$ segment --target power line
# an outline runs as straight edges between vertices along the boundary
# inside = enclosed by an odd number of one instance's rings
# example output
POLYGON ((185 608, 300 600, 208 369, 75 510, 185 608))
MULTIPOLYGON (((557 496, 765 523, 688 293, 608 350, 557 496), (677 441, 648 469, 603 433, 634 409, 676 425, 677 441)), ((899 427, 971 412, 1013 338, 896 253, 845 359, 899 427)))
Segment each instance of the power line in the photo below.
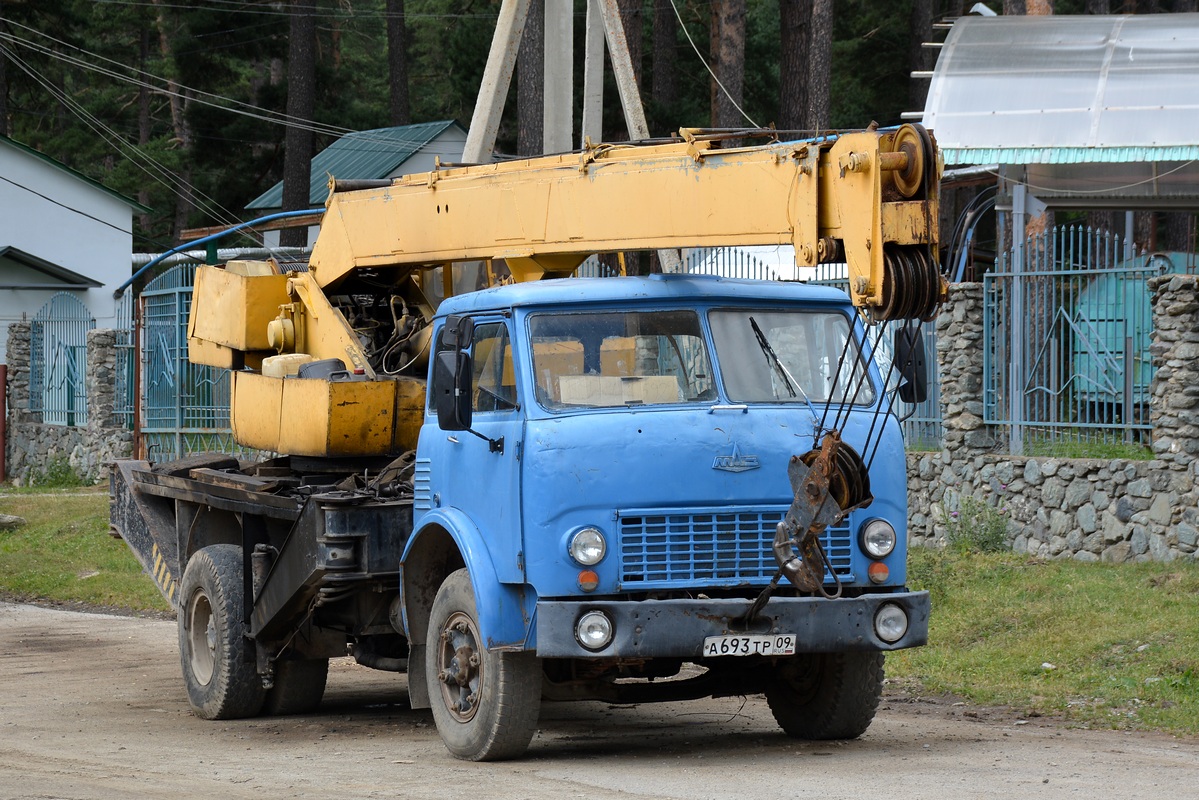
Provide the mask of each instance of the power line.
POLYGON ((683 20, 674 0, 669 0, 672 9, 684 34, 700 61, 721 90, 741 115, 755 128, 760 127, 743 109, 716 75, 696 45, 683 20))
POLYGON ((53 204, 69 211, 73 212, 114 229, 123 234, 132 235, 133 231, 124 229, 105 220, 99 218, 73 207, 60 202, 27 186, 0 175, 0 180, 26 191, 53 204))
MULTIPOLYGON (((300 15, 285 8, 273 8, 266 6, 246 7, 247 4, 238 0, 208 0, 209 6, 222 6, 215 8, 178 3, 160 2, 156 3, 145 0, 92 0, 97 4, 136 7, 146 7, 175 9, 187 11, 218 11, 229 14, 241 14, 280 17, 286 18, 300 15)), ((325 18, 344 19, 386 19, 398 17, 408 19, 485 19, 494 20, 498 18, 498 13, 438 13, 416 12, 393 13, 382 10, 361 11, 340 9, 328 12, 313 8, 312 13, 303 15, 325 18)))
POLYGON ((227 221, 236 220, 236 216, 212 199, 147 155, 127 144, 122 137, 85 109, 64 91, 55 86, 34 69, 1 44, 0 51, 76 116, 95 133, 106 141, 124 158, 173 193, 187 200, 202 199, 199 205, 201 210, 220 220, 227 221))

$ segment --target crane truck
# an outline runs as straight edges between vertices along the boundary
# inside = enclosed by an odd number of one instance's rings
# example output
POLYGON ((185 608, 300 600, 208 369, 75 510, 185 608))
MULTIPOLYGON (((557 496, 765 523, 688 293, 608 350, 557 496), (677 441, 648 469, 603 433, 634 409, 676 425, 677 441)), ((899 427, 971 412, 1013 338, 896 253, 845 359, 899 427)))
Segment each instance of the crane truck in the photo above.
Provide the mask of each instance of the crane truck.
POLYGON ((519 757, 532 741, 542 701, 642 702, 762 693, 785 733, 807 739, 853 738, 867 730, 880 699, 885 652, 927 642, 929 595, 906 588, 906 463, 893 397, 920 393, 922 356, 905 322, 886 370, 876 323, 932 318, 945 292, 936 262, 938 156, 933 138, 919 126, 724 147, 721 135, 689 130, 669 142, 589 146, 577 153, 486 165, 439 165, 427 173, 374 182, 332 182, 318 237, 306 265, 251 260, 197 268, 188 329, 190 360, 231 370, 231 425, 238 444, 263 455, 251 462, 220 454, 194 454, 172 462, 122 461, 112 471, 112 522, 176 610, 183 681, 194 714, 210 720, 308 712, 320 703, 331 658, 350 655, 367 667, 405 673, 411 708, 429 709, 451 754, 476 761, 519 757), (848 265, 849 292, 811 285, 674 274, 594 279, 569 277, 590 254, 719 245, 791 244, 799 267, 840 259, 848 265))

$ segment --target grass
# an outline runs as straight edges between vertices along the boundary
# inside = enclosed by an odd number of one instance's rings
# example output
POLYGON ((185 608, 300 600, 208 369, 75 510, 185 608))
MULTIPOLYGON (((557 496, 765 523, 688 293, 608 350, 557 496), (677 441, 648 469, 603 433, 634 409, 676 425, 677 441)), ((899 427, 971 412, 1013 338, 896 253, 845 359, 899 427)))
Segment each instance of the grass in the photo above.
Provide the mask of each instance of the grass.
POLYGON ((106 486, 48 492, 44 487, 17 490, 6 487, 0 499, 0 513, 23 517, 28 523, 14 531, 0 531, 0 595, 16 599, 73 602, 133 611, 169 611, 170 607, 123 542, 108 535, 108 502, 106 486))
POLYGON ((1032 457, 1077 458, 1112 460, 1116 459, 1131 460, 1152 460, 1154 456, 1152 449, 1145 445, 1133 443, 1073 440, 1064 439, 1046 441, 1042 440, 1026 441, 1024 447, 1024 455, 1032 457))
POLYGON ((1191 735, 1199 734, 1199 565, 1192 562, 1163 564, 1085 564, 1068 560, 1040 561, 1010 553, 990 554, 918 548, 911 555, 909 583, 931 591, 933 606, 929 646, 889 656, 889 674, 918 681, 926 692, 955 694, 981 705, 1007 705, 1025 714, 1059 715, 1071 723, 1096 727, 1151 729, 1191 735))
MULTIPOLYGON (((1026 714, 1057 715, 1074 725, 1155 730, 1199 736, 1199 563, 1117 565, 1038 560, 1010 553, 982 553, 959 547, 943 550, 915 548, 910 557, 909 584, 932 592, 931 645, 888 656, 889 676, 918 683, 925 694, 954 694, 980 705, 1004 705, 1026 714)), ((124 544, 108 535, 107 495, 102 488, 45 493, 7 491, 0 499, 0 512, 25 517, 29 523, 16 531, 0 532, 0 594, 10 598, 73 602, 139 611, 164 611, 170 608, 124 544)))

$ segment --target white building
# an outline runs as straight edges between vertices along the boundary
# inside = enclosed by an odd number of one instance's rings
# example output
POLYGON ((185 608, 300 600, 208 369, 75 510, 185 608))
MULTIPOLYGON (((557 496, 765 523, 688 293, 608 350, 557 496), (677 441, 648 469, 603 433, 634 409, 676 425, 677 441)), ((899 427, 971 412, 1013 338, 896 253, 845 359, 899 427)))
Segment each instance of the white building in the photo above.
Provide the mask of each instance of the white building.
POLYGON ((116 304, 112 291, 130 276, 133 213, 149 211, 138 203, 111 190, 39 152, 6 137, 0 136, 0 251, 0 363, 6 362, 8 324, 25 318, 32 319, 51 297, 62 291, 78 297, 96 319, 97 327, 112 327, 116 320, 116 304))

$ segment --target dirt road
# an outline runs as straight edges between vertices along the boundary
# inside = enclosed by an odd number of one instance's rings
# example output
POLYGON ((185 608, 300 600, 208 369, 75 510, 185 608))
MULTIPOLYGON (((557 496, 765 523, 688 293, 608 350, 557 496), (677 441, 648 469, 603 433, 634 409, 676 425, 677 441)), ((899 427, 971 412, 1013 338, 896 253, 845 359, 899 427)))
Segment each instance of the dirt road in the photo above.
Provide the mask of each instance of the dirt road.
POLYGON ((348 660, 333 662, 328 692, 319 712, 308 716, 207 723, 190 714, 180 680, 174 622, 77 613, 0 603, 0 798, 220 798, 329 797, 635 798, 924 798, 1193 797, 1199 784, 1199 740, 1074 730, 1044 724, 953 716, 970 710, 888 698, 868 734, 850 743, 801 743, 784 738, 759 697, 620 708, 597 703, 544 705, 539 730, 524 761, 476 765, 452 760, 439 742, 429 713, 408 710, 404 678, 360 668, 348 660))

